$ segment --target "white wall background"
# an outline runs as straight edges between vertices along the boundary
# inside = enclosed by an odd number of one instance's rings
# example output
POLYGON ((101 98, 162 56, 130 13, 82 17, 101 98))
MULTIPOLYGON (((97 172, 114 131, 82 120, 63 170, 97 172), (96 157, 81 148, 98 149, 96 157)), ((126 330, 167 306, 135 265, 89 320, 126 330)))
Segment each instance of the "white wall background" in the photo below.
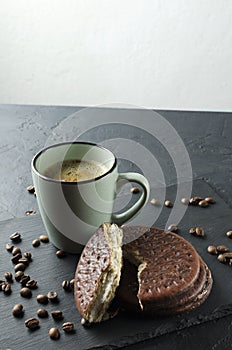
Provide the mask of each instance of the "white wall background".
POLYGON ((67 105, 96 105, 108 103, 123 103, 146 107, 171 109, 212 110, 232 110, 232 0, 226 0, 62 0, 0 0, 0 103, 67 105))

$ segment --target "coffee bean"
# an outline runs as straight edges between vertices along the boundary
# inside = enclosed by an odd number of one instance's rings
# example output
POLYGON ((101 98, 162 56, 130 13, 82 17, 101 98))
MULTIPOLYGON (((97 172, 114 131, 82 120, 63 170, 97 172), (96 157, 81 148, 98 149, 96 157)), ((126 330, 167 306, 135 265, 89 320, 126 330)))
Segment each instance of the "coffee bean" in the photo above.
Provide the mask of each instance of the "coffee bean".
POLYGON ((30 252, 26 252, 25 251, 24 256, 28 261, 31 261, 32 259, 32 254, 30 252))
POLYGON ((204 208, 208 206, 208 202, 205 200, 201 200, 198 204, 199 206, 204 208))
POLYGON ((5 289, 5 285, 6 281, 0 280, 0 291, 3 291, 5 289))
POLYGON ((20 271, 24 271, 26 267, 23 263, 18 263, 17 266, 16 264, 14 268, 15 272, 20 271))
POLYGON ((58 250, 56 251, 56 255, 58 258, 62 258, 66 256, 66 253, 62 250, 58 250))
POLYGON ((54 327, 49 330, 49 334, 50 338, 54 340, 58 340, 60 337, 60 333, 58 328, 56 327, 54 327))
POLYGON ((187 205, 189 205, 189 199, 186 198, 182 198, 181 200, 182 204, 187 205))
POLYGON ((26 287, 30 288, 31 289, 36 289, 37 287, 37 281, 33 279, 31 280, 30 280, 26 283, 26 287))
POLYGON ((34 186, 31 185, 27 187, 27 191, 30 193, 34 194, 35 190, 34 186))
POLYGON ((216 255, 217 254, 217 250, 216 246, 210 245, 210 247, 209 245, 207 249, 208 253, 209 253, 213 255, 216 255))
POLYGON ((227 253, 222 253, 225 258, 228 259, 232 259, 232 252, 225 252, 227 253))
POLYGON ((47 295, 47 296, 49 300, 49 301, 53 302, 57 302, 58 300, 58 296, 57 292, 53 291, 49 291, 47 295))
POLYGON ((14 247, 14 246, 9 243, 6 244, 6 249, 8 252, 12 252, 12 251, 14 247))
POLYGON ((168 227, 168 231, 177 232, 178 230, 178 229, 177 225, 173 224, 172 224, 168 227))
POLYGON ((232 238, 232 230, 231 230, 226 233, 226 234, 228 238, 232 238))
POLYGON ((152 198, 150 202, 151 204, 155 206, 159 206, 160 204, 159 200, 155 198, 152 198))
POLYGON ((229 266, 232 266, 232 259, 230 259, 229 262, 229 266))
POLYGON ((23 258, 21 257, 23 256, 19 253, 15 255, 11 258, 12 263, 17 264, 19 259, 23 258))
POLYGON ((3 290, 5 295, 10 295, 12 291, 11 288, 11 284, 8 282, 6 282, 3 290))
POLYGON ((165 203, 164 203, 166 207, 172 207, 173 205, 171 201, 170 200, 166 200, 165 203))
POLYGON ((131 193, 136 194, 134 193, 139 193, 140 191, 138 187, 133 187, 130 189, 131 193))
POLYGON ((12 255, 14 256, 22 253, 20 248, 18 247, 14 247, 12 251, 12 255))
POLYGON ((31 215, 35 215, 36 213, 36 211, 34 210, 28 210, 26 211, 25 212, 26 217, 27 216, 31 215))
POLYGON ((64 280, 62 283, 62 288, 66 291, 71 291, 70 282, 68 280, 64 280))
POLYGON ((64 324, 63 322, 62 328, 65 332, 70 333, 74 331, 74 323, 72 322, 65 322, 64 324))
POLYGON ((15 273, 14 277, 17 282, 20 282, 21 279, 24 275, 23 271, 19 271, 15 273))
POLYGON ((47 304, 48 303, 48 299, 47 295, 43 294, 38 294, 40 295, 37 295, 36 299, 38 303, 43 304, 47 304))
POLYGON ((35 239, 34 241, 33 239, 32 246, 34 247, 38 247, 40 244, 40 240, 39 239, 35 239))
POLYGON ((39 328, 39 320, 36 318, 30 318, 25 321, 25 326, 31 330, 35 330, 39 328))
POLYGON ((192 205, 198 205, 201 200, 202 202, 203 198, 202 197, 196 196, 191 198, 190 199, 189 204, 192 205))
POLYGON ((18 317, 18 318, 23 316, 23 305, 21 304, 17 304, 12 308, 12 312, 13 316, 18 317))
POLYGON ((211 204, 214 204, 215 202, 215 200, 211 197, 207 197, 206 196, 205 201, 211 204))
POLYGON ((30 276, 28 275, 23 275, 19 282, 21 283, 21 285, 25 287, 27 283, 30 279, 30 276))
POLYGON ((12 281, 12 273, 10 272, 6 272, 5 275, 4 274, 6 280, 10 282, 12 281))
POLYGON ((205 233, 202 227, 196 227, 196 235, 200 237, 204 237, 205 233))
POLYGON ((32 293, 30 289, 26 287, 23 287, 20 291, 20 295, 25 298, 30 298, 32 297, 32 293))
POLYGON ((49 239, 47 235, 40 235, 39 240, 40 238, 40 241, 44 243, 48 243, 49 241, 49 239))
POLYGON ((229 251, 229 248, 227 246, 223 245, 219 245, 218 247, 217 245, 217 251, 220 253, 224 253, 229 251))
POLYGON ((74 288, 75 280, 76 279, 72 279, 70 282, 70 286, 73 288, 74 288))
POLYGON ((53 311, 51 313, 52 317, 56 320, 60 320, 64 318, 63 317, 62 311, 58 310, 53 311))
POLYGON ((219 254, 221 255, 218 255, 218 260, 222 263, 226 263, 226 258, 223 254, 219 254))
POLYGON ((38 317, 43 318, 47 318, 48 316, 48 311, 45 309, 38 309, 37 312, 38 317))
POLYGON ((29 263, 29 262, 27 258, 20 258, 18 261, 18 263, 23 263, 26 267, 29 263))
POLYGON ((196 235, 196 228, 192 227, 191 229, 190 227, 189 233, 194 235, 195 233, 196 235))
POLYGON ((18 232, 16 232, 10 235, 10 239, 14 242, 17 243, 21 241, 21 234, 18 232))

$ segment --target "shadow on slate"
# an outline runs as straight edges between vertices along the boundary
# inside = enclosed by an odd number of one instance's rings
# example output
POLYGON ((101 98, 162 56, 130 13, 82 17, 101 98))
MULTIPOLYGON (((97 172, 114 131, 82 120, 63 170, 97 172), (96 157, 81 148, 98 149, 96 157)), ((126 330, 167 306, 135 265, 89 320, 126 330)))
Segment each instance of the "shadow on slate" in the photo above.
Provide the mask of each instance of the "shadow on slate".
MULTIPOLYGON (((231 228, 231 217, 232 211, 229 207, 213 190, 207 183, 201 180, 196 180, 193 185, 193 195, 210 196, 215 198, 216 204, 204 208, 189 206, 186 213, 179 225, 179 234, 191 242, 209 266, 213 274, 214 282, 211 294, 204 304, 196 310, 176 317, 150 318, 139 318, 122 311, 116 318, 90 328, 85 328, 80 325, 80 316, 76 308, 72 293, 65 292, 61 286, 63 279, 71 280, 75 272, 78 256, 69 255, 62 259, 58 259, 55 254, 56 248, 49 244, 42 244, 37 248, 33 248, 31 242, 41 234, 45 233, 41 218, 37 216, 11 220, 0 223, 0 260, 0 279, 4 279, 4 272, 14 270, 10 259, 12 255, 5 250, 5 245, 9 240, 10 233, 18 230, 23 236, 22 242, 17 245, 24 251, 31 251, 34 259, 25 272, 38 281, 38 289, 33 291, 33 297, 27 300, 19 296, 20 284, 16 282, 12 283, 12 293, 9 297, 0 292, 0 310, 2 321, 0 335, 0 348, 27 349, 54 349, 58 347, 64 349, 113 349, 122 347, 159 336, 228 315, 232 314, 231 293, 232 288, 231 267, 218 262, 216 257, 207 253, 207 247, 211 244, 226 244, 232 252, 232 241, 226 236, 226 232, 231 228), (24 325, 24 321, 30 317, 36 317, 36 310, 41 307, 36 300, 36 294, 45 293, 51 290, 57 291, 59 296, 59 304, 55 305, 49 303, 45 308, 50 312, 56 309, 63 310, 64 320, 58 322, 53 320, 50 314, 48 319, 40 319, 40 329, 30 332, 24 325), (16 303, 22 303, 25 311, 23 319, 17 319, 12 316, 11 309, 16 303), (206 236, 202 238, 193 237, 188 232, 191 226, 203 226, 206 236), (75 323, 76 333, 68 335, 62 331, 61 326, 64 321, 71 321, 75 323), (49 328, 57 326, 61 329, 61 338, 57 341, 51 340, 48 335, 49 328)), ((164 226, 171 209, 164 207, 159 218, 160 228, 164 226)), ((167 198, 174 201, 176 194, 176 186, 169 186, 167 190, 167 198)), ((149 203, 147 203, 148 212, 153 215, 156 208, 149 203)))

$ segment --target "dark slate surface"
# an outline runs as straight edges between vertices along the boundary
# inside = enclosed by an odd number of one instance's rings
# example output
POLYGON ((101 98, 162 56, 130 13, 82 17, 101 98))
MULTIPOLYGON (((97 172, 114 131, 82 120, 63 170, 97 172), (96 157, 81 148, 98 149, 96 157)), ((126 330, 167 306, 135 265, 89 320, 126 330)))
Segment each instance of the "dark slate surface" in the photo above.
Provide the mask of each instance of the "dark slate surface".
MULTIPOLYGON (((77 107, 23 106, 0 106, 0 174, 1 178, 0 193, 0 220, 22 217, 27 209, 37 209, 37 205, 33 195, 29 195, 25 189, 27 185, 31 183, 30 166, 30 161, 34 154, 44 146, 48 139, 52 142, 61 141, 62 133, 59 127, 61 122, 65 121, 69 115, 81 110, 77 107)), ((230 207, 232 204, 232 190, 231 161, 232 153, 231 136, 232 130, 231 113, 180 112, 176 111, 158 111, 162 116, 173 125, 185 143, 191 159, 194 179, 203 178, 224 200, 230 207)), ((136 141, 154 154, 161 166, 165 177, 165 184, 169 185, 177 182, 175 171, 169 155, 159 143, 147 133, 143 133, 135 128, 124 125, 107 125, 96 127, 95 119, 103 116, 116 123, 118 115, 123 115, 126 119, 136 116, 146 121, 147 114, 152 118, 149 111, 134 110, 92 109, 87 112, 89 130, 82 134, 81 138, 101 143, 105 140, 116 137, 123 137, 136 141)), ((166 335, 161 336, 152 341, 148 341, 128 348, 139 349, 193 349, 231 349, 232 337, 232 317, 228 316, 216 321, 209 322, 166 335)), ((79 134, 81 127, 70 123, 65 135, 67 140, 72 139, 74 134, 79 134)), ((120 159, 119 166, 121 171, 138 170, 135 164, 120 159)), ((124 195, 129 188, 124 187, 124 195)), ((222 294, 227 286, 221 289, 222 294)), ((151 174, 152 168, 147 172, 151 174)), ((4 334, 1 330, 0 337, 4 334)), ((155 180, 152 185, 156 185, 155 180)))
MULTIPOLYGON (((13 294, 7 297, 1 292, 1 315, 4 320, 1 331, 1 343, 4 347, 21 350, 30 348, 39 349, 55 349, 58 344, 48 338, 48 330, 56 324, 59 328, 63 322, 55 322, 50 315, 48 319, 40 321, 41 326, 39 330, 31 332, 25 328, 24 321, 29 317, 35 317, 39 305, 35 299, 37 294, 46 293, 50 290, 54 290, 58 292, 60 302, 56 306, 50 303, 46 308, 50 311, 57 309, 62 309, 64 316, 64 321, 74 321, 76 326, 76 333, 71 335, 62 334, 61 338, 58 343, 62 349, 92 349, 101 348, 105 349, 120 348, 126 345, 135 343, 176 331, 226 316, 232 314, 231 291, 232 287, 231 272, 231 267, 225 265, 218 262, 216 257, 208 254, 206 250, 209 244, 226 244, 232 251, 232 241, 225 234, 232 224, 230 219, 232 211, 228 206, 212 189, 206 182, 199 180, 194 182, 193 194, 207 196, 213 196, 216 200, 216 204, 205 209, 198 207, 188 207, 187 211, 179 226, 181 235, 190 241, 207 263, 213 273, 214 285, 210 296, 206 302, 196 310, 180 316, 171 318, 167 317, 162 318, 142 319, 126 313, 121 313, 114 319, 87 329, 83 328, 80 324, 80 316, 75 307, 72 293, 68 293, 61 289, 63 279, 71 280, 73 278, 78 257, 72 254, 62 259, 58 259, 55 254, 56 249, 50 244, 42 244, 37 249, 31 246, 32 241, 45 231, 39 216, 10 220, 0 223, 1 237, 0 246, 4 247, 9 240, 8 236, 13 232, 18 231, 22 233, 23 239, 21 243, 16 245, 20 247, 23 252, 30 250, 33 256, 33 261, 25 271, 38 281, 38 289, 33 292, 33 298, 28 301, 19 296, 20 284, 15 281, 12 285, 13 294), (15 319, 11 314, 11 308, 18 303, 23 303, 26 312, 22 319, 15 319), (203 238, 192 237, 188 232, 189 228, 198 225, 203 226, 207 235, 203 238)), ((13 267, 10 260, 11 254, 1 247, 1 259, 0 276, 4 277, 4 272, 8 270, 13 272, 13 267)), ((170 210, 169 208, 164 207, 160 217, 160 227, 164 227, 161 222, 165 223, 170 210)), ((176 185, 167 188, 168 198, 174 199, 176 191, 176 185)), ((148 202, 146 210, 150 217, 157 209, 148 202)))

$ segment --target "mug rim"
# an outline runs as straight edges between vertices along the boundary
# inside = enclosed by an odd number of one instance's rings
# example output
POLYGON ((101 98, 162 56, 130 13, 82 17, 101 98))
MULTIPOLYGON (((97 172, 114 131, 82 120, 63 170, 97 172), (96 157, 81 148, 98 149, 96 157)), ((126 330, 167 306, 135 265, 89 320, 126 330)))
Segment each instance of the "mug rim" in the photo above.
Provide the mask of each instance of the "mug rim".
POLYGON ((40 150, 33 158, 31 162, 31 167, 33 172, 38 176, 43 179, 47 181, 56 183, 61 184, 73 185, 80 184, 89 183, 97 181, 103 178, 109 174, 113 172, 117 165, 117 160, 114 154, 108 149, 101 145, 95 143, 82 141, 75 141, 73 142, 65 142, 54 144, 40 150), (54 179, 53 179, 42 174, 38 171, 35 164, 37 159, 41 156, 41 154, 48 150, 49 149, 64 145, 72 145, 75 144, 81 144, 93 146, 97 147, 108 152, 113 156, 114 160, 114 162, 109 170, 103 174, 95 178, 79 181, 65 181, 54 179))

